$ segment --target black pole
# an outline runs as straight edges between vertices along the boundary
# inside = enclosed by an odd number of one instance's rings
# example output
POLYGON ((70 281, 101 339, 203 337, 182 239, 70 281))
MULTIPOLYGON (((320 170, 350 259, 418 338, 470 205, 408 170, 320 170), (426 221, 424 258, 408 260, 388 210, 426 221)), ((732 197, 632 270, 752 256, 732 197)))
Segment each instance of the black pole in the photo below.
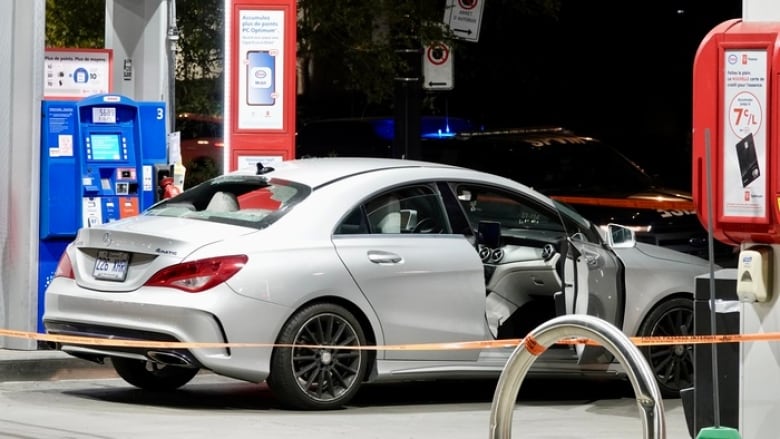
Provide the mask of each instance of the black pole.
POLYGON ((174 132, 176 128, 176 115, 175 94, 177 44, 179 37, 179 32, 177 27, 176 14, 176 0, 168 0, 168 23, 167 38, 169 45, 168 60, 168 116, 169 132, 174 132))
POLYGON ((393 157, 416 160, 420 158, 421 116, 421 84, 422 70, 421 49, 403 49, 398 51, 405 63, 405 68, 395 79, 395 123, 393 147, 393 157))

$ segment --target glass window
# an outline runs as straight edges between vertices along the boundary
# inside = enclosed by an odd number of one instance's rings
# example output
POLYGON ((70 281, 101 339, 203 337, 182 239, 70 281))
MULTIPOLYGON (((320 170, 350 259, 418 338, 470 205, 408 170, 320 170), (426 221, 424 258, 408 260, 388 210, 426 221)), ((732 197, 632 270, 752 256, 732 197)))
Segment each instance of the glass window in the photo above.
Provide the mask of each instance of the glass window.
POLYGON ((596 244, 602 244, 603 242, 601 234, 595 225, 583 217, 572 207, 567 204, 554 200, 555 203, 564 220, 568 233, 573 239, 596 244))
POLYGON ((384 234, 428 234, 451 233, 449 223, 443 209, 440 196, 432 187, 424 185, 401 188, 384 193, 369 200, 349 213, 336 229, 336 234, 352 234, 361 233, 384 234))
POLYGON ((286 180, 270 179, 259 176, 220 176, 189 189, 177 196, 157 203, 144 212, 145 215, 182 217, 207 221, 238 225, 262 229, 273 223, 310 194, 312 189, 307 186, 286 180))
POLYGON ((181 140, 190 140, 202 138, 222 138, 222 133, 223 129, 222 122, 218 119, 207 116, 190 116, 186 117, 178 117, 176 123, 176 130, 181 133, 181 140))
POLYGON ((368 234, 369 232, 367 223, 361 207, 359 206, 352 210, 336 228, 335 234, 339 235, 352 234, 368 234))
POLYGON ((460 185, 455 189, 458 199, 472 225, 476 225, 482 222, 495 222, 500 224, 502 234, 520 233, 527 230, 537 231, 551 237, 558 237, 565 235, 566 231, 556 210, 543 206, 529 199, 524 199, 496 189, 472 185, 460 185))

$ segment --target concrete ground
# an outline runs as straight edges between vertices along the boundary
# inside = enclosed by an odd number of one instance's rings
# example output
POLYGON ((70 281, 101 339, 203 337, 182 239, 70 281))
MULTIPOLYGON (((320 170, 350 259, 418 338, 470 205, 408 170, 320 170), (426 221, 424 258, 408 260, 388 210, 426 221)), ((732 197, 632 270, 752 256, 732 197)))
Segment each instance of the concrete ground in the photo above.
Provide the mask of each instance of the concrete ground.
MULTIPOLYGON (((543 423, 543 434, 539 436, 528 431, 516 432, 512 436, 554 438, 573 437, 574 432, 581 432, 586 436, 627 438, 632 437, 643 437, 637 404, 629 385, 619 386, 613 391, 604 391, 597 385, 584 384, 573 396, 577 400, 557 400, 551 393, 550 383, 537 383, 527 380, 523 383, 516 416, 525 417, 527 426, 543 423), (560 416, 568 419, 557 422, 552 421, 560 416)), ((46 350, 29 351, 0 349, 0 382, 51 381, 116 378, 116 374, 110 364, 102 365, 75 358, 58 351, 46 350)), ((425 404, 427 400, 409 396, 411 392, 417 393, 422 389, 424 393, 431 394, 443 393, 438 386, 431 392, 425 391, 425 386, 411 389, 404 384, 370 387, 356 399, 354 410, 366 410, 373 406, 385 412, 387 405, 400 407, 425 404)), ((679 399, 664 401, 667 438, 685 439, 690 437, 685 420, 682 404, 679 399)), ((472 389, 467 404, 484 403, 484 410, 489 410, 494 387, 476 392, 472 389)), ((430 403, 439 410, 451 407, 453 415, 457 416, 458 398, 456 393, 454 399, 441 406, 443 400, 434 400, 430 403)), ((392 425, 398 424, 398 420, 386 419, 392 425)), ((447 422, 443 417, 441 421, 445 426, 447 422)))

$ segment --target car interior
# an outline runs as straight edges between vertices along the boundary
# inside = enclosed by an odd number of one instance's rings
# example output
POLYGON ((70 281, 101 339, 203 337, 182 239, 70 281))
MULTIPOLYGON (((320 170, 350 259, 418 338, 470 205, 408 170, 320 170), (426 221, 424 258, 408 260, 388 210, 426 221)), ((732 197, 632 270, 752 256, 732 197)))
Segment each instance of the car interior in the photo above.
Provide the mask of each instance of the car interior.
POLYGON ((233 212, 239 210, 239 204, 235 195, 231 193, 219 191, 213 195, 206 208, 207 211, 224 212, 233 212))
MULTIPOLYGON (((486 319, 492 335, 497 338, 520 338, 541 322, 565 311, 565 306, 555 302, 563 300, 566 255, 568 250, 566 230, 559 216, 527 201, 511 198, 498 190, 464 184, 453 185, 457 195, 456 211, 460 210, 475 228, 476 240, 472 241, 484 265, 486 292, 486 319)), ((453 233, 440 196, 430 186, 417 185, 395 189, 373 197, 347 215, 336 230, 335 234, 426 234, 453 233)))
POLYGON ((566 249, 566 232, 558 218, 550 217, 547 213, 491 189, 462 185, 456 188, 458 199, 472 224, 477 224, 477 248, 484 265, 486 286, 486 317, 491 334, 497 338, 520 338, 541 322, 563 311, 555 302, 563 297, 564 283, 564 268, 566 249))
POLYGON ((404 233, 427 234, 450 233, 438 197, 430 188, 423 186, 416 186, 402 189, 380 196, 366 203, 366 211, 370 233, 404 233))

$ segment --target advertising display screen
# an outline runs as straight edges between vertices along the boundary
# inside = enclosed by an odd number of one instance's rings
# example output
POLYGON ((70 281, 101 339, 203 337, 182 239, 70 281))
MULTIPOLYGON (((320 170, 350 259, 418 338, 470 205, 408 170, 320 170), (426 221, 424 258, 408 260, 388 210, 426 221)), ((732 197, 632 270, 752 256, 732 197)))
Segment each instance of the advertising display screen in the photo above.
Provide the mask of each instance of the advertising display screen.
POLYGON ((92 151, 92 159, 98 161, 104 161, 121 160, 122 158, 120 135, 118 134, 90 134, 90 143, 92 151))

